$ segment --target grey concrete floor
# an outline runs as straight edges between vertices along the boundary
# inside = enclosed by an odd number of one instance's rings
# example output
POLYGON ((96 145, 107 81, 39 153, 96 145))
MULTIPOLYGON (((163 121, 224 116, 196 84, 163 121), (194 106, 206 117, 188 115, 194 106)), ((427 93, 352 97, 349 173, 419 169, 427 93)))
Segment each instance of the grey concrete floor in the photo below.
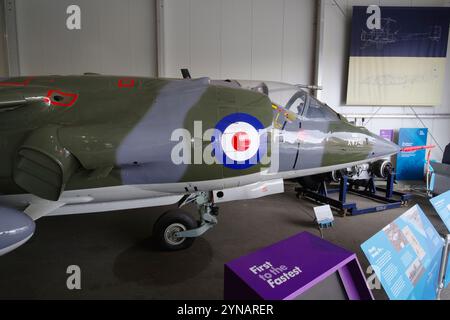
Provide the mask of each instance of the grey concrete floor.
MULTIPOLYGON (((177 252, 160 252, 153 245, 150 237, 153 224, 160 214, 171 207, 162 207, 106 213, 42 218, 37 223, 36 234, 29 242, 10 254, 0 257, 0 299, 30 298, 35 299, 223 299, 223 271, 224 263, 303 231, 319 235, 312 218, 314 203, 296 198, 292 185, 288 185, 285 193, 255 200, 227 203, 220 206, 219 225, 196 241, 190 249, 177 252), (81 268, 82 290, 71 291, 66 288, 66 270, 69 265, 77 265, 81 268)), ((325 239, 356 253, 365 271, 368 263, 360 249, 360 244, 403 213, 407 209, 402 208, 358 216, 336 217, 335 226, 324 232, 325 239)), ((411 204, 419 203, 439 232, 446 230, 425 198, 416 197, 411 204)), ((376 299, 387 299, 382 290, 374 290, 376 299)), ((367 201, 357 200, 362 205, 368 205, 367 201)), ((447 291, 444 296, 450 298, 447 291)), ((188 208, 193 213, 195 208, 188 208)))

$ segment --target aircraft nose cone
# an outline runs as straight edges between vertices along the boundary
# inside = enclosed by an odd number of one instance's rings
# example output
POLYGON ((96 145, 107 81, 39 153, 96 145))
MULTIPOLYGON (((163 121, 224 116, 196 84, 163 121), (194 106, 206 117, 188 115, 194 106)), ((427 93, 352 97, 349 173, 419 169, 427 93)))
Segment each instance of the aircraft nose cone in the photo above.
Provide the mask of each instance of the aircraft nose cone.
POLYGON ((385 156, 389 156, 397 153, 400 152, 400 147, 396 144, 389 141, 383 138, 379 137, 376 137, 376 143, 375 141, 373 150, 375 158, 376 157, 385 156))
POLYGON ((15 249, 26 242, 34 234, 35 228, 35 223, 29 216, 22 212, 18 210, 4 207, 0 207, 0 256, 5 254, 15 249))

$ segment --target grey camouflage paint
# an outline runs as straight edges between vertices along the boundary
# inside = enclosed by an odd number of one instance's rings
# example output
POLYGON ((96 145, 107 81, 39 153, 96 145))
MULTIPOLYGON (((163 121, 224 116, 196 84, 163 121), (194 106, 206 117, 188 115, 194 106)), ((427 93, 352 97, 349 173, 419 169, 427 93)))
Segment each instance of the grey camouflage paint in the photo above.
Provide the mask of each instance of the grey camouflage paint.
POLYGON ((171 81, 162 89, 148 112, 126 137, 117 150, 116 156, 117 164, 121 169, 122 183, 128 184, 168 183, 167 182, 180 181, 188 168, 188 164, 175 165, 171 159, 171 151, 177 142, 171 141, 171 135, 174 130, 183 127, 184 120, 190 110, 200 99, 208 87, 208 79, 200 79, 193 81, 171 81), (183 92, 182 98, 178 92, 183 92))

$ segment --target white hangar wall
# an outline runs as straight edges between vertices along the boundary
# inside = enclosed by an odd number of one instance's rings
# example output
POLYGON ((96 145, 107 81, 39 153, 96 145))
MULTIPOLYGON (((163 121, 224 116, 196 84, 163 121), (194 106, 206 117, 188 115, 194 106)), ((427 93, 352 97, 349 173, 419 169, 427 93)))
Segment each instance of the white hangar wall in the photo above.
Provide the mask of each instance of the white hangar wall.
MULTIPOLYGON (((314 77, 316 0, 159 0, 163 6, 162 14, 162 36, 160 60, 160 75, 172 77, 180 77, 180 68, 189 68, 193 77, 207 76, 218 79, 228 78, 282 81, 293 83, 313 84, 314 77)), ((401 127, 422 127, 421 122, 410 117, 414 114, 409 107, 365 107, 345 107, 349 44, 351 26, 352 6, 372 4, 406 6, 450 6, 450 0, 324 0, 324 25, 323 56, 321 63, 323 89, 319 97, 339 112, 346 114, 374 114, 377 110, 380 115, 393 114, 400 115, 409 114, 403 118, 382 119, 374 118, 367 125, 368 129, 376 133, 381 129, 397 129, 401 127)), ((422 120, 442 147, 450 142, 450 118, 436 118, 422 120)), ((450 90, 445 90, 441 106, 413 108, 419 114, 437 114, 450 113, 450 90)), ((437 147, 433 152, 433 157, 439 161, 442 157, 442 152, 437 147)), ((447 66, 447 83, 450 83, 450 62, 447 66)), ((428 142, 436 144, 429 135, 428 142)))
POLYGON ((155 0, 40 0, 36 1, 24 0, 16 0, 16 11, 20 75, 63 74, 80 74, 86 72, 95 72, 105 74, 113 74, 147 76, 156 76, 156 9, 155 0), (81 6, 81 30, 70 30, 66 29, 67 7, 72 4, 81 6))
POLYGON ((193 77, 206 76, 218 79, 230 78, 237 79, 266 79, 296 83, 311 83, 313 75, 314 47, 315 0, 188 0, 184 1, 174 0, 163 0, 164 6, 163 22, 164 30, 162 76, 179 77, 180 73, 179 68, 189 67, 193 77))

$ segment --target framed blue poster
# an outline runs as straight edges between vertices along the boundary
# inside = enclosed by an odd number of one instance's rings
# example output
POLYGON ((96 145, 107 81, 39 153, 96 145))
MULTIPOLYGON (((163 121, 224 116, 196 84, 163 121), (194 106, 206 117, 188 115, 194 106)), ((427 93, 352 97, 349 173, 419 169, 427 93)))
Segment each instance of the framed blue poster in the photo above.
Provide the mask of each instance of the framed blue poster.
MULTIPOLYGON (((418 151, 406 152, 401 152, 397 154, 396 173, 397 180, 422 180, 424 176, 425 156, 427 150, 416 150, 418 151)), ((401 148, 421 146, 426 146, 427 141, 428 129, 426 128, 400 128, 398 144, 401 148)))
POLYGON ((418 106, 435 106, 441 103, 443 90, 446 86, 445 81, 450 14, 450 8, 444 7, 354 6, 353 10, 347 93, 347 105, 418 106))

